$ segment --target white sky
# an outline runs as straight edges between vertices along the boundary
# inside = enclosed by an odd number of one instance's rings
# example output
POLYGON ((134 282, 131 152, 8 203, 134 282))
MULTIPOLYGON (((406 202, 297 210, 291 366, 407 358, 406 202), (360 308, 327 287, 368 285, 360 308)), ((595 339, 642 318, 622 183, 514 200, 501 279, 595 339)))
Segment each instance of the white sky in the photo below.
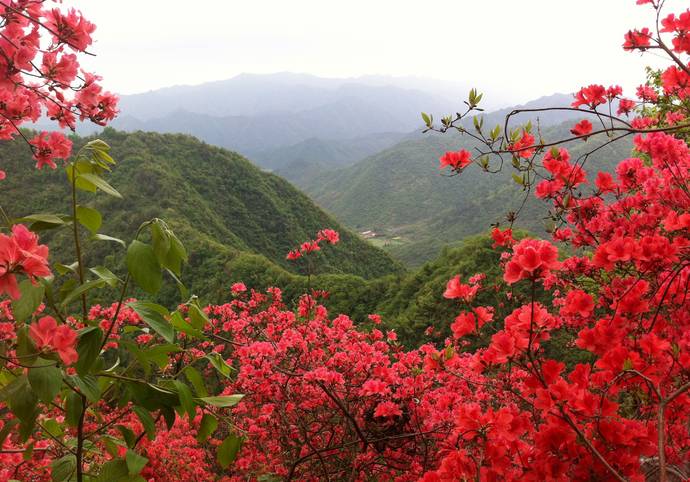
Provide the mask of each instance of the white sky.
MULTIPOLYGON (((240 73, 304 72, 326 77, 348 77, 366 74, 411 75, 470 83, 485 91, 499 91, 518 102, 557 92, 572 92, 584 84, 616 82, 630 88, 643 81, 643 66, 654 62, 656 58, 622 51, 623 34, 632 27, 651 24, 650 7, 635 6, 635 0, 430 0, 240 0, 66 0, 65 4, 77 6, 98 27, 92 49, 98 55, 84 64, 104 77, 105 88, 121 93, 134 93, 177 84, 193 84, 229 78, 240 73)), ((686 0, 668 0, 669 10, 683 8, 686 0)))

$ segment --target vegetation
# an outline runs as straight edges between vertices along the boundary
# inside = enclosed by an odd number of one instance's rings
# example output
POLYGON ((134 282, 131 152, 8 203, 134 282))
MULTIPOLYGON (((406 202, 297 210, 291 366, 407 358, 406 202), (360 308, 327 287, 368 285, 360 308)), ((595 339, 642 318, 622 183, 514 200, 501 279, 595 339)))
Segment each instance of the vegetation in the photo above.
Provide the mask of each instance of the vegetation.
MULTIPOLYGON (((261 171, 239 155, 208 145, 188 136, 150 133, 125 133, 106 128, 100 137, 111 146, 113 156, 120 161, 111 181, 123 195, 123 200, 103 195, 96 196, 92 204, 103 213, 103 232, 121 239, 130 237, 142 221, 156 216, 171 220, 171 225, 185 245, 190 246, 190 258, 183 274, 191 289, 204 297, 227 292, 228 279, 251 275, 244 262, 248 255, 254 260, 265 257, 256 267, 257 272, 288 270, 298 274, 303 267, 286 262, 285 255, 292 247, 325 226, 341 231, 341 242, 322 256, 319 262, 320 273, 346 274, 370 278, 401 272, 402 268, 382 251, 370 245, 342 227, 283 179, 261 171)), ((21 142, 0 144, 0 152, 6 168, 15 174, 4 181, 2 188, 5 209, 17 218, 40 212, 59 214, 65 200, 57 181, 65 174, 58 171, 35 173, 26 148, 21 142)), ((88 260, 105 259, 108 267, 115 270, 118 251, 124 249, 117 244, 101 242, 88 252, 88 260)), ((45 236, 53 245, 53 260, 64 260, 69 250, 69 236, 48 231, 45 236)), ((163 301, 171 301, 175 296, 174 285, 161 294, 163 301)), ((90 139, 73 138, 77 148, 90 139)))
POLYGON ((74 128, 77 117, 102 125, 114 118, 117 100, 78 64, 91 44, 95 26, 73 9, 49 8, 50 2, 15 2, 0 8, 0 81, 0 139, 23 139, 47 185, 32 181, 16 144, 3 146, 10 160, 0 178, 7 190, 0 217, 0 479, 61 482, 321 480, 416 482, 551 480, 676 481, 690 478, 690 129, 690 11, 666 15, 663 1, 637 0, 650 11, 655 27, 631 30, 624 35, 625 50, 666 52, 670 65, 649 75, 632 101, 619 86, 589 85, 578 90, 570 106, 537 109, 581 114, 569 128, 544 132, 529 122, 488 127, 476 116, 482 96, 473 88, 461 112, 437 119, 422 113, 427 132, 456 132, 473 141, 439 156, 440 168, 463 180, 474 166, 512 181, 550 206, 550 240, 530 237, 516 230, 517 213, 486 237, 470 238, 413 274, 406 274, 379 250, 350 234, 322 225, 333 221, 282 179, 261 172, 239 156, 183 136, 105 131, 104 139, 69 139, 59 132, 28 133, 18 127, 46 112, 64 128, 74 128), (588 177, 583 161, 615 141, 631 137, 634 155, 588 177), (253 285, 283 283, 300 292, 288 297, 277 287, 251 291, 236 273, 253 285), (187 276, 209 297, 219 296, 220 302, 206 305, 185 285, 187 276), (176 288, 167 307, 151 301, 166 284, 176 288), (347 307, 363 320, 328 312, 347 307), (219 279, 231 285, 220 292, 219 279), (27 206, 43 212, 26 214, 27 206))
MULTIPOLYGON (((407 140, 349 167, 317 177, 304 188, 321 205, 347 225, 361 231, 372 230, 387 237, 399 236, 406 242, 392 243, 385 248, 394 256, 409 266, 417 267, 437 256, 443 246, 468 236, 484 232, 490 223, 501 223, 506 227, 506 214, 519 208, 525 198, 525 193, 516 188, 508 171, 489 177, 477 166, 472 165, 463 172, 464 183, 460 184, 451 176, 439 174, 438 159, 443 152, 477 147, 477 142, 471 139, 448 135, 444 136, 428 135, 421 139, 407 140)), ((529 195, 516 226, 540 234, 546 234, 549 205, 529 195)), ((603 148, 590 157, 586 165, 608 171, 619 161, 629 156, 630 143, 620 142, 603 148)), ((562 125, 546 129, 543 134, 546 139, 559 139, 570 127, 562 125)), ((572 156, 576 158, 601 141, 593 140, 586 144, 572 145, 572 156)))

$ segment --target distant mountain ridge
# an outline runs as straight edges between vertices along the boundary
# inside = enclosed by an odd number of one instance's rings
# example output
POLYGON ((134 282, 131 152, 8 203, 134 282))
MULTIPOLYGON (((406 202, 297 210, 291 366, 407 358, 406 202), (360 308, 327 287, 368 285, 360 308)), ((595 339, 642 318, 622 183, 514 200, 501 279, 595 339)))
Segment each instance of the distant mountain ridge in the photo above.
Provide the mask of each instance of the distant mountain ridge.
MULTIPOLYGON (((452 101, 445 97, 419 90, 384 84, 381 78, 360 81, 349 79, 324 79, 314 76, 295 74, 253 75, 245 74, 232 79, 193 86, 171 87, 141 94, 122 96, 120 103, 120 116, 111 123, 111 127, 128 132, 141 131, 188 134, 212 144, 239 152, 263 167, 273 170, 283 167, 293 161, 315 161, 328 167, 354 162, 392 144, 389 136, 406 134, 419 128, 419 112, 427 110, 441 114, 452 101), (310 153, 298 145, 309 141, 317 149, 310 153), (282 160, 298 151, 305 154, 293 159, 282 160), (326 152, 317 150, 327 144, 326 152)), ((96 126, 83 124, 78 127, 80 135, 88 135, 101 130, 96 126)), ((55 128, 46 121, 36 128, 55 128)))
POLYGON ((347 95, 356 87, 378 88, 383 87, 400 90, 421 92, 451 101, 464 98, 469 87, 462 84, 414 77, 366 76, 347 78, 325 78, 307 74, 283 72, 271 74, 258 74, 244 73, 229 79, 194 85, 185 85, 166 87, 147 92, 121 96, 120 108, 123 114, 146 120, 164 116, 178 110, 215 116, 252 116, 281 113, 292 113, 329 104, 347 95))
MULTIPOLYGON (((405 137, 421 130, 420 111, 428 112, 438 118, 462 107, 469 88, 463 84, 413 77, 368 76, 337 79, 285 72, 273 74, 242 74, 230 79, 196 85, 172 86, 138 94, 120 96, 120 116, 110 126, 127 132, 140 131, 189 134, 209 143, 241 153, 263 168, 279 172, 295 182, 303 182, 308 176, 300 174, 311 168, 322 171, 351 164, 388 147, 405 137)), ((538 106, 570 103, 570 98, 560 94, 532 101, 526 106, 538 106)), ((566 112, 540 113, 541 125, 555 124, 573 116, 566 112)), ((90 134, 98 130, 98 126, 84 125, 78 128, 79 134, 90 134)), ((505 109, 486 114, 487 118, 503 116, 505 109)))

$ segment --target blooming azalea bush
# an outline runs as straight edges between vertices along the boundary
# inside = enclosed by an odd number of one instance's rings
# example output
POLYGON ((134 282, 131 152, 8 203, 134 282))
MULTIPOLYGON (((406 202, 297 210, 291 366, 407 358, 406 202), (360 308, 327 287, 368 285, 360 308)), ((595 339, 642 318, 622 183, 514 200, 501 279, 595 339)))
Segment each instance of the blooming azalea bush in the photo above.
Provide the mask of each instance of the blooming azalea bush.
MULTIPOLYGON (((507 316, 487 347, 473 352, 472 370, 485 375, 489 398, 469 402, 457 412, 454 431, 446 441, 447 452, 437 469, 426 474, 424 480, 455 480, 459 477, 496 480, 646 480, 686 480, 690 475, 688 392, 690 388, 688 326, 688 225, 690 158, 686 139, 690 74, 687 38, 689 13, 662 15, 663 2, 637 1, 654 8, 661 21, 657 32, 644 27, 625 34, 624 49, 644 51, 654 49, 667 53, 673 65, 649 75, 648 82, 637 89, 638 102, 624 97, 621 87, 592 84, 576 93, 572 106, 560 109, 580 111, 584 117, 571 128, 572 138, 535 141, 530 123, 504 132, 500 126, 486 133, 481 122, 475 119, 473 132, 461 126, 463 117, 477 108, 479 94, 471 92, 466 114, 442 119, 441 131, 455 129, 482 143, 472 161, 490 172, 495 159, 511 158, 516 183, 552 204, 553 240, 564 243, 577 254, 562 260, 552 242, 528 239, 513 241, 510 228, 493 230, 496 247, 504 247, 504 280, 508 288, 525 284, 533 291, 532 299, 507 316), (564 142, 593 142, 598 134, 607 136, 607 143, 633 135, 635 152, 612 172, 598 172, 591 189, 585 167, 589 153, 573 161, 564 142), (554 358, 547 346, 552 337, 566 333, 571 341, 564 347, 588 362, 565 364, 566 352, 554 358), (537 302, 536 292, 548 293, 548 303, 537 302)), ((476 310, 492 307, 471 306, 470 287, 460 290, 452 279, 447 291, 463 299, 468 306, 453 325, 456 339, 480 331, 482 324, 476 310)))

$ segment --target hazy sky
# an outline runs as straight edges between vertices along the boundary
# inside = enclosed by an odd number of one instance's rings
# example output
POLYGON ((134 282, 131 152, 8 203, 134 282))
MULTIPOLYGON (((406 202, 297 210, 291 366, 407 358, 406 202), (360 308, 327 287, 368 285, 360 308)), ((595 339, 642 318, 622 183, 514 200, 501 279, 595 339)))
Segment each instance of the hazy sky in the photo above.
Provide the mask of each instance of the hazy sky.
MULTIPOLYGON (((459 81, 521 101, 556 92, 572 92, 585 83, 620 83, 629 88, 643 79, 642 67, 656 58, 621 51, 623 34, 631 27, 649 24, 649 8, 635 6, 635 0, 434 0, 350 0, 337 2, 330 0, 109 0, 71 0, 66 3, 76 6, 98 25, 92 50, 98 55, 85 64, 104 77, 106 88, 121 93, 134 93, 177 84, 192 84, 228 78, 243 72, 266 73, 285 71, 310 73, 327 77, 347 77, 365 74, 411 75, 459 81)), ((681 8, 682 0, 669 0, 669 8, 681 8)))

